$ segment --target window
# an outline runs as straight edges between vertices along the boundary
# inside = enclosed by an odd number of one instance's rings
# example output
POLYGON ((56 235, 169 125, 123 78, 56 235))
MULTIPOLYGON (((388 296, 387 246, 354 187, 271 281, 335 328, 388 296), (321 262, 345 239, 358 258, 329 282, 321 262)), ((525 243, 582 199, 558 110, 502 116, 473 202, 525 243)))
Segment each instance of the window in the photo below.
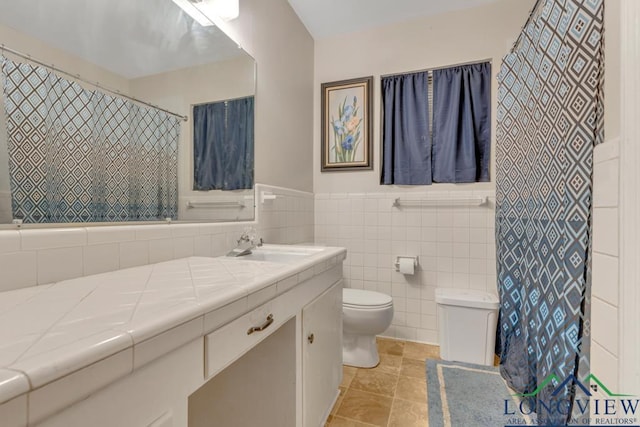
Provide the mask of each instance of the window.
POLYGON ((428 185, 433 182, 454 183, 489 181, 489 169, 491 130, 491 64, 487 62, 387 77, 382 79, 382 98, 384 115, 382 140, 383 162, 381 184, 428 185))

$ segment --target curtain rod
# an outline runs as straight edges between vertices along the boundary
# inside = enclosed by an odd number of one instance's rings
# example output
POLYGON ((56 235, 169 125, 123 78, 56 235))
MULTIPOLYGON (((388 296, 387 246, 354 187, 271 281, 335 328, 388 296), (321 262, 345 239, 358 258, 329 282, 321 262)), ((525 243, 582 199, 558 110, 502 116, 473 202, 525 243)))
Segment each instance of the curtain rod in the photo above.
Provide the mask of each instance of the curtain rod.
POLYGON ((234 98, 227 98, 219 100, 209 101, 200 103, 192 104, 193 107, 202 105, 206 105, 219 102, 229 101, 233 101, 251 98, 255 98, 255 95, 247 95, 245 96, 241 96, 234 98))
POLYGON ((488 58, 486 59, 476 60, 450 65, 429 68, 425 69, 396 73, 381 75, 380 78, 390 77, 417 73, 426 72, 443 69, 461 66, 468 65, 478 64, 487 62, 492 63, 492 58, 488 58))
POLYGON ((0 48, 4 54, 5 51, 47 68, 51 70, 65 75, 93 86, 104 91, 140 104, 151 107, 183 120, 183 121, 187 121, 188 117, 157 106, 153 104, 122 93, 119 90, 111 89, 102 85, 98 82, 93 82, 84 78, 78 74, 74 74, 45 63, 34 58, 30 55, 26 54, 10 48, 2 44, 0 48))

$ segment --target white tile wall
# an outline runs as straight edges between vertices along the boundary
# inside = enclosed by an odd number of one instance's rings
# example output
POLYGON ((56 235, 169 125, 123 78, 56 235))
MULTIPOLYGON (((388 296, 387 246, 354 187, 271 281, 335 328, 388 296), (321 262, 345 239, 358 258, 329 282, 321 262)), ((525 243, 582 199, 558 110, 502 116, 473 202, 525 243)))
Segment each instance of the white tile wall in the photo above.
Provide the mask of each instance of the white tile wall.
POLYGON ((111 226, 109 227, 95 227, 87 228, 87 238, 89 246, 90 245, 112 243, 120 243, 130 241, 134 241, 136 237, 136 228, 128 226, 111 226))
POLYGON ((591 349, 591 372, 604 382, 611 390, 619 389, 618 357, 619 353, 619 269, 618 255, 619 237, 619 144, 618 140, 611 140, 597 146, 594 152, 594 200, 592 280, 591 349))
POLYGON ((201 256, 218 256, 224 254, 234 247, 235 242, 246 226, 254 226, 267 243, 293 243, 314 242, 314 199, 311 193, 257 184, 256 192, 266 191, 277 196, 274 200, 258 203, 257 220, 253 222, 108 226, 77 228, 0 230, 0 291, 20 288, 166 260, 196 255, 201 256))
POLYGON ((108 244, 88 245, 83 247, 84 275, 96 274, 115 270, 119 268, 119 252, 120 248, 117 243, 112 243, 108 244))
POLYGON ((618 359, 617 354, 612 353, 606 348, 602 346, 596 341, 592 342, 591 357, 591 372, 595 374, 610 390, 619 390, 618 363, 618 359))
POLYGON ((593 216, 593 223, 598 225, 593 227, 593 248, 596 253, 607 254, 611 256, 618 257, 619 253, 619 222, 618 218, 619 212, 618 207, 597 207, 594 203, 593 216))
POLYGON ((619 195, 619 158, 614 158, 609 160, 604 160, 594 164, 594 206, 599 208, 608 207, 617 207, 619 195))
POLYGON ((51 249, 45 249, 37 252, 37 258, 38 284, 44 284, 82 276, 84 267, 83 250, 83 246, 76 246, 72 247, 66 247, 51 249))
MULTIPOLYGON (((619 304, 619 261, 618 257, 607 255, 593 251, 593 270, 592 275, 593 293, 596 297, 609 304, 617 307, 619 304)), ((594 225, 599 227, 599 224, 594 225)))
POLYGON ((5 231, 1 233, 0 244, 0 253, 17 252, 21 250, 20 233, 17 231, 5 231))
POLYGON ((592 339, 613 354, 617 354, 618 344, 618 335, 619 327, 617 306, 608 303, 597 297, 592 299, 592 319, 594 319, 591 326, 592 339))
POLYGON ((22 250, 29 250, 52 249, 67 247, 75 247, 87 244, 87 233, 85 228, 66 229, 25 229, 20 232, 22 250))
POLYGON ((312 194, 283 188, 262 186, 257 192, 257 203, 259 207, 257 214, 258 230, 266 242, 288 244, 304 242, 310 243, 314 241, 314 198, 312 194), (270 195, 275 195, 277 198, 261 201, 260 195, 263 191, 270 195))
MULTIPOLYGON (((37 284, 37 253, 34 251, 17 251, 0 254, 0 281, 2 284, 0 291, 12 290, 30 286, 37 284)), ((0 232, 0 241, 2 241, 4 232, 0 232)))
POLYGON ((438 344, 435 296, 435 288, 440 287, 465 288, 496 292, 494 195, 492 191, 465 192, 461 191, 434 191, 427 193, 347 193, 315 194, 315 235, 317 243, 347 247, 348 253, 344 266, 345 283, 348 287, 374 290, 392 295, 394 299, 394 318, 391 326, 383 335, 399 338, 438 344), (491 201, 488 206, 476 207, 443 205, 429 207, 423 206, 391 207, 395 198, 448 200, 452 199, 488 196, 491 201), (405 276, 395 271, 393 264, 397 256, 419 256, 419 267, 414 276, 405 276))
POLYGON ((126 241, 119 244, 120 248, 119 253, 119 268, 126 268, 149 264, 149 241, 126 241))

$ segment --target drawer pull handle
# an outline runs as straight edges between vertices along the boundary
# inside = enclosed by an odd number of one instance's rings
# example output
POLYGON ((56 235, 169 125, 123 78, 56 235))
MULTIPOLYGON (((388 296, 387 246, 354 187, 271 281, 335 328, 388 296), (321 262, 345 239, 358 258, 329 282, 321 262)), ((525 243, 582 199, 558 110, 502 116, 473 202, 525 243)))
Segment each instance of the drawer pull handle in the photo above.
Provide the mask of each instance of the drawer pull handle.
POLYGON ((252 327, 247 331, 247 335, 250 335, 255 332, 259 332, 264 330, 270 326, 274 321, 274 317, 273 314, 269 314, 267 318, 265 323, 260 326, 256 326, 252 327))

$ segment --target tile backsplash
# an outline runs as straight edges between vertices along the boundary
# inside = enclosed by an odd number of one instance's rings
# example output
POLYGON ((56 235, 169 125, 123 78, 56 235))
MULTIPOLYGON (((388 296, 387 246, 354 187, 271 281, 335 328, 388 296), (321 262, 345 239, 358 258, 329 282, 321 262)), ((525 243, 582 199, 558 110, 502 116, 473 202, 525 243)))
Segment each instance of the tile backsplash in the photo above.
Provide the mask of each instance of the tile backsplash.
POLYGON ((469 288, 496 292, 494 212, 494 192, 489 190, 468 192, 450 191, 422 193, 346 193, 316 194, 263 185, 256 185, 257 214, 255 222, 132 225, 6 230, 0 231, 0 291, 14 289, 194 255, 203 256, 220 256, 230 250, 245 227, 254 225, 267 243, 315 243, 345 247, 349 250, 344 265, 345 284, 350 287, 375 290, 393 295, 395 312, 392 326, 382 335, 431 343, 438 343, 435 291, 437 287, 469 288), (419 266, 414 276, 405 276, 395 271, 393 264, 398 255, 419 256, 419 266), (393 200, 397 197, 415 199, 436 199, 446 202, 433 206, 413 206, 393 207, 393 200), (489 204, 484 206, 453 206, 445 201, 470 197, 489 197, 489 204))
POLYGON ((264 193, 276 196, 263 202, 257 197, 257 217, 255 222, 136 225, 0 230, 0 291, 44 284, 72 278, 189 256, 216 256, 223 255, 234 247, 237 239, 245 227, 254 226, 266 243, 300 243, 313 241, 314 199, 311 193, 257 184, 256 195, 264 193))
POLYGON ((315 238, 317 243, 346 247, 348 251, 344 266, 345 283, 348 287, 374 290, 392 295, 394 300, 394 317, 391 327, 382 335, 431 343, 438 343, 435 291, 437 287, 476 289, 496 293, 494 191, 480 191, 447 191, 423 193, 336 193, 315 195, 315 238), (397 256, 419 256, 419 267, 412 277, 396 272, 393 264, 397 256), (489 197, 489 203, 483 206, 456 205, 455 199, 489 197), (393 203, 396 198, 404 199, 435 200, 427 205, 416 204, 394 207, 393 203))

